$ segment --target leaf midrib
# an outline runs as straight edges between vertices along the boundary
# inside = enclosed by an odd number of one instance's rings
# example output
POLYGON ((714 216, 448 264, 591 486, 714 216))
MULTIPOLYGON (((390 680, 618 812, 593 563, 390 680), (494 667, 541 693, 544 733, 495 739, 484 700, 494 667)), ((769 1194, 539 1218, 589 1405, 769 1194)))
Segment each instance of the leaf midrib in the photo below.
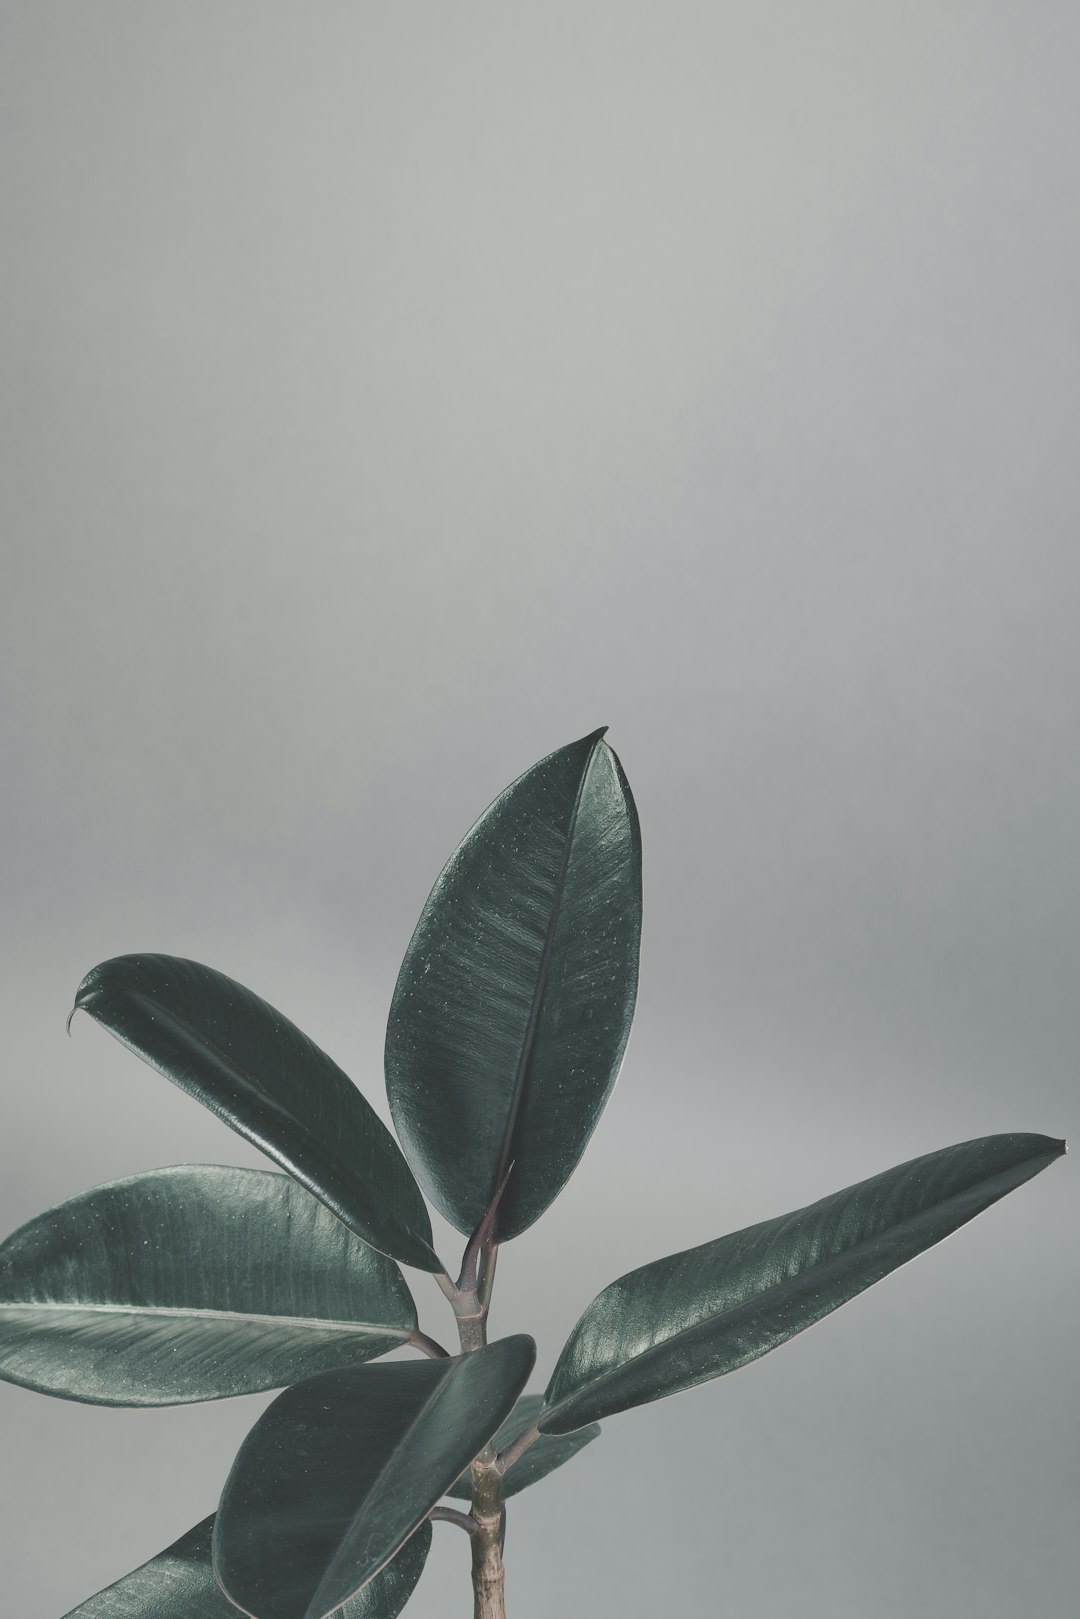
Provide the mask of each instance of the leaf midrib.
MULTIPOLYGON (((275 1095, 244 1065, 237 1060, 196 1024, 190 1022, 174 1009, 165 1005, 146 990, 131 987, 112 992, 127 996, 155 1021, 159 1020, 173 1027, 190 1043, 210 1054, 223 1070, 237 1077, 268 1102, 291 1118, 295 1117, 290 1105, 275 1095)), ((133 1048, 168 1078, 174 1077, 161 1067, 157 1059, 146 1055, 139 1046, 133 1048)), ((320 1055, 328 1065, 336 1069, 336 1064, 321 1051, 320 1055)), ((133 1046, 133 1042, 118 1034, 123 1043, 133 1046)))
POLYGON ((0 1311, 50 1312, 73 1314, 141 1316, 158 1318, 223 1322, 233 1321, 357 1334, 378 1334, 409 1339, 413 1330, 382 1323, 337 1321, 325 1318, 303 1317, 173 1306, 153 1306, 51 1301, 26 1301, 4 1300, 0 1302, 0 1311))
POLYGON ((576 829, 585 783, 603 735, 601 731, 594 739, 580 776, 566 833, 563 853, 536 978, 530 1010, 517 1067, 511 1100, 504 1126, 500 1155, 491 1190, 492 1198, 501 1185, 512 1160, 511 1154, 525 1089, 542 1006, 553 946, 564 896, 576 829))

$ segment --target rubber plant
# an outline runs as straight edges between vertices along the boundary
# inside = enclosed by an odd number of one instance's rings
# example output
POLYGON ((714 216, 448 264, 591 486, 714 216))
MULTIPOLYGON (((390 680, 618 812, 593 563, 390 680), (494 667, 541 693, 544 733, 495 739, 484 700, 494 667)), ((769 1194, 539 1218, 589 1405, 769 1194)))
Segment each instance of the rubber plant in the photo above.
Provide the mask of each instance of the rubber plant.
POLYGON ((155 953, 123 956, 94 967, 77 989, 79 1009, 262 1150, 285 1174, 204 1164, 154 1170, 91 1189, 32 1220, 0 1247, 0 1373, 12 1382, 66 1399, 119 1406, 178 1404, 283 1388, 242 1443, 214 1514, 147 1563, 73 1610, 82 1619, 223 1619, 239 1610, 258 1619, 392 1619, 411 1597, 438 1520, 469 1535, 475 1619, 503 1617, 506 1500, 572 1458, 612 1415, 726 1374, 771 1351, 965 1223, 1060 1156, 1065 1143, 1030 1133, 966 1141, 892 1168, 799 1210, 646 1264, 615 1281, 584 1309, 542 1394, 525 1394, 536 1350, 529 1336, 487 1339, 498 1253, 540 1218, 575 1169, 615 1082, 635 1009, 641 917, 640 837, 634 802, 617 757, 598 731, 547 756, 506 788, 472 827, 437 879, 406 951, 390 1009, 384 1068, 400 1147, 343 1071, 282 1014, 218 970, 155 953), (401 1264, 434 1278, 454 1313, 460 1351, 453 1355, 422 1331, 401 1264), (422 1191, 467 1242, 456 1273, 437 1256, 422 1191), (368 1363, 401 1348, 420 1358, 368 1363))

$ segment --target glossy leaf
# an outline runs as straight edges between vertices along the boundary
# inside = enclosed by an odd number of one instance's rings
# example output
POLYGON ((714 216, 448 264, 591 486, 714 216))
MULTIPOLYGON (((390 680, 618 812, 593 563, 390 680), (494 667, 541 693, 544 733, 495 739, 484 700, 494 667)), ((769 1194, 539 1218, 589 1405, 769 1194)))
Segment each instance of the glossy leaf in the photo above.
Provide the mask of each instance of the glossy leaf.
POLYGON ((286 1391, 268 1408, 239 1451, 222 1495, 214 1537, 214 1566, 219 1583, 236 1604, 259 1619, 321 1619, 368 1582, 424 1520, 430 1508, 504 1421, 532 1368, 536 1348, 531 1338, 516 1336, 454 1359, 344 1369, 318 1375, 286 1391))
POLYGON ((292 1023, 256 995, 218 971, 185 959, 156 955, 128 955, 95 966, 80 985, 75 1003, 153 1067, 209 1108, 299 1180, 363 1240, 385 1254, 429 1272, 443 1269, 432 1250, 430 1220, 420 1192, 395 1140, 344 1072, 292 1023))
POLYGON ((1049 1164, 1064 1151, 1064 1143, 1041 1136, 1015 1134, 977 1139, 910 1161, 799 1210, 642 1267, 610 1285, 586 1309, 563 1350, 549 1384, 540 1425, 545 1432, 565 1433, 610 1414, 666 1396, 739 1368, 785 1342, 949 1234, 1049 1164))
MULTIPOLYGON (((569 1460, 601 1433, 599 1423, 566 1435, 541 1435, 504 1474, 502 1494, 505 1500, 542 1479, 569 1460)), ((495 1435, 494 1444, 498 1451, 505 1451, 535 1422, 544 1404, 543 1395, 525 1395, 518 1402, 510 1416, 495 1435)), ((472 1498, 471 1470, 466 1468, 446 1493, 451 1497, 467 1500, 472 1498)))
POLYGON ((357 1239, 303 1188, 283 1174, 206 1164, 162 1169, 96 1187, 30 1221, 0 1246, 0 1377, 43 1392, 89 1403, 138 1406, 186 1403, 280 1387, 328 1367, 361 1362, 400 1346, 416 1328, 415 1306, 397 1265, 357 1239))
MULTIPOLYGON (((214 1579, 211 1561, 211 1540, 214 1518, 212 1514, 163 1552, 72 1610, 65 1619, 237 1619, 237 1608, 229 1602, 214 1579)), ((395 1619, 410 1598, 422 1571, 431 1542, 431 1525, 422 1525, 391 1563, 356 1596, 341 1608, 334 1619, 395 1619)))
POLYGON ((467 1235, 478 1226, 511 1164, 513 1169, 499 1205, 495 1235, 500 1242, 520 1235, 556 1197, 577 1164, 613 1086, 628 1037, 635 1002, 641 911, 640 839, 635 807, 619 763, 599 731, 548 756, 507 788, 482 815, 449 860, 431 892, 406 952, 393 997, 386 1044, 387 1093, 399 1137, 425 1191, 448 1220, 467 1235))

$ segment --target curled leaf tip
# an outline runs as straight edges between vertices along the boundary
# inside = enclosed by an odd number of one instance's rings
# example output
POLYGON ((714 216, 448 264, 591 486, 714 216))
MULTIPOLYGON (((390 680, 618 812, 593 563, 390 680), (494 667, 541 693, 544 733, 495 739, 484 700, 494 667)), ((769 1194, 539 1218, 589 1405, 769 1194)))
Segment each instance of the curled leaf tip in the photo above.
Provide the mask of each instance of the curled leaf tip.
POLYGON ((65 1025, 67 1036, 71 1038, 71 1026, 72 1020, 76 1013, 80 1008, 78 1002, 75 1003, 67 1017, 65 1025))

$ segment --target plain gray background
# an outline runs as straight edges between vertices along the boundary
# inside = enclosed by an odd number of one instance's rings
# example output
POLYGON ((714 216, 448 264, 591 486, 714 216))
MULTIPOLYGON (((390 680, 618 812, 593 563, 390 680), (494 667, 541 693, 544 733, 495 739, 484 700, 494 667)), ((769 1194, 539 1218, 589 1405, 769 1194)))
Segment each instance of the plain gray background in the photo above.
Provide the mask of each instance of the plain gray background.
MULTIPOLYGON (((165 1162, 262 1160, 87 1020, 62 1028, 78 980, 95 961, 139 948, 192 955, 248 983, 311 1032, 382 1109, 381 1032, 398 962, 427 889, 454 843, 499 788, 542 754, 606 721, 635 790, 644 826, 647 918, 638 1022, 618 1089, 580 1170, 548 1216, 502 1256, 494 1329, 537 1333, 541 1387, 564 1335, 596 1290, 633 1265, 806 1202, 920 1152, 999 1129, 1066 1135, 1075 1124, 1078 1029, 1078 199, 1080 12, 1067 1, 421 4, 7 0, 0 10, 0 190, 3 278, 3 1229, 94 1183, 165 1162)), ((811 1332, 738 1375, 613 1421, 573 1466, 513 1504, 508 1543, 512 1616, 685 1614, 852 1619, 1071 1612, 1076 1510, 1077 1177, 1069 1159, 811 1332)), ((206 1513, 261 1399, 140 1413, 83 1407, 0 1386, 5 1608, 20 1619, 50 1619, 154 1553, 206 1513)), ((445 1526, 409 1615, 448 1619, 468 1612, 465 1539, 445 1526)), ((441 1299, 418 1277, 428 1329, 443 1331, 441 1299)))

